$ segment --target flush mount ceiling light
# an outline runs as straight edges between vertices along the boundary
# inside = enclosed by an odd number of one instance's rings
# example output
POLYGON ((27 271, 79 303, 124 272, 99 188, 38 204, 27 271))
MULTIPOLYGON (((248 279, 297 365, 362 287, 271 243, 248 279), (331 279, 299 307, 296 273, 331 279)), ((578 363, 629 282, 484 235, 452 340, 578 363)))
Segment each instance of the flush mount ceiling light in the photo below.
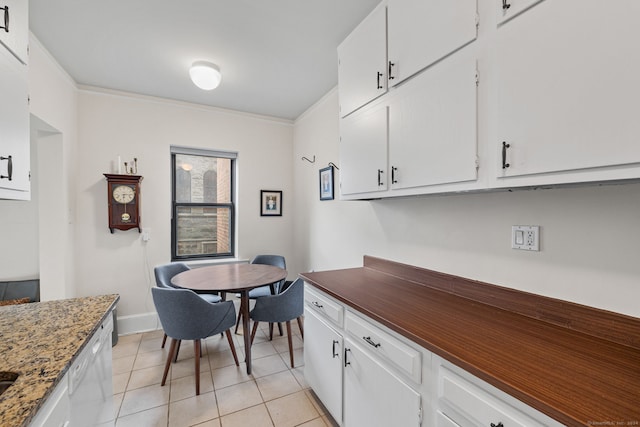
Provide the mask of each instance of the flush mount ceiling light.
POLYGON ((197 61, 192 64, 189 72, 191 79, 196 86, 204 90, 213 90, 221 83, 221 75, 219 67, 212 63, 205 61, 197 61))

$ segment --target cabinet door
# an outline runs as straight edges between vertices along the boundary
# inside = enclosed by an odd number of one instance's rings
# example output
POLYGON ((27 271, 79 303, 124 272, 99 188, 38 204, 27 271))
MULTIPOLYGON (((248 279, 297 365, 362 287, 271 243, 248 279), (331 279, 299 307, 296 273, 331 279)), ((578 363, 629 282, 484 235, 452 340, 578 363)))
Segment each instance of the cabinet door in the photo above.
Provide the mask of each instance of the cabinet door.
POLYGON ((503 142, 510 146, 504 150, 504 166, 498 165, 498 177, 548 173, 636 164, 640 163, 640 120, 636 119, 640 106, 640 51, 637 47, 640 31, 637 18, 640 14, 640 2, 633 0, 621 0, 614 5, 597 0, 564 0, 543 2, 497 30, 496 49, 496 96, 497 100, 495 154, 501 156, 503 142))
POLYGON ((461 427, 441 412, 437 410, 436 417, 436 427, 461 427))
POLYGON ((517 16, 528 9, 537 4, 543 0, 494 0, 497 12, 498 20, 497 20, 499 25, 517 16))
POLYGON ((347 338, 345 339, 344 402, 344 425, 350 427, 358 427, 419 426, 421 422, 421 396, 377 361, 347 338))
POLYGON ((342 195, 377 192, 386 190, 388 177, 387 168, 387 107, 383 103, 372 108, 361 111, 340 120, 340 160, 341 164, 340 175, 340 187, 342 195))
POLYGON ((15 198, 22 199, 29 197, 30 183, 29 177, 30 169, 29 112, 27 86, 27 71, 24 65, 15 60, 6 49, 0 46, 0 92, 2 96, 0 104, 0 158, 0 176, 0 189, 16 190, 15 198), (9 173, 9 163, 13 172, 9 173), (8 175, 12 175, 9 181, 8 175))
MULTIPOLYGON (((441 368, 438 383, 438 394, 441 411, 451 420, 462 427, 501 425, 512 427, 539 427, 548 426, 546 418, 539 422, 512 406, 493 395, 489 392, 459 376, 445 368, 441 368)), ((521 402, 519 406, 526 407, 521 402)))
POLYGON ((70 425, 70 412, 71 410, 67 384, 69 377, 65 374, 64 378, 60 381, 53 391, 46 399, 28 426, 32 427, 66 426, 70 425))
POLYGON ((339 423, 342 419, 342 370, 343 340, 342 336, 318 317, 313 311, 305 309, 305 334, 307 338, 304 341, 304 360, 305 366, 304 371, 305 379, 335 420, 339 423))
POLYGON ((27 65, 28 59, 28 0, 0 0, 0 30, 0 43, 8 49, 23 63, 27 65))
POLYGON ((477 34, 477 0, 388 0, 388 39, 389 81, 390 85, 395 85, 452 52, 474 40, 477 34))
POLYGON ((390 165, 392 169, 391 189, 399 189, 438 184, 459 182, 477 179, 477 160, 476 68, 475 59, 469 53, 462 56, 453 56, 427 70, 398 89, 389 106, 389 147, 390 165))
POLYGON ((338 46, 338 56, 339 64, 338 68, 340 115, 343 117, 365 104, 386 92, 387 87, 386 56, 386 9, 382 3, 338 46))

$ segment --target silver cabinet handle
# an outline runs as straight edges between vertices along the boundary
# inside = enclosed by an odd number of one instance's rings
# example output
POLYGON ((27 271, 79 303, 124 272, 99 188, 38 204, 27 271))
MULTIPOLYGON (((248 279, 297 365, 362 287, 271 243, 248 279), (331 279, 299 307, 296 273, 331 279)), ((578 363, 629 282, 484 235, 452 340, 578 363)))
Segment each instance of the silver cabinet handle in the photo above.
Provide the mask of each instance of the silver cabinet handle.
POLYGON ((313 305, 318 308, 323 308, 323 305, 317 302, 318 301, 313 301, 312 304, 313 305))
POLYGON ((333 340, 332 351, 332 358, 338 357, 339 355, 340 354, 336 353, 336 344, 339 344, 339 341, 335 340, 333 340))

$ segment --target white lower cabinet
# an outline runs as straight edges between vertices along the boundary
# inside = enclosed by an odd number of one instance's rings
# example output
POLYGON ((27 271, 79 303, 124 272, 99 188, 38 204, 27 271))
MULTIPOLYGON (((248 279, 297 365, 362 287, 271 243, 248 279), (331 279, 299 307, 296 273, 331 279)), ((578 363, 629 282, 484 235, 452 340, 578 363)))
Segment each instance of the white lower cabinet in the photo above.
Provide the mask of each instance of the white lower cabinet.
POLYGON ((458 427, 460 426, 441 412, 437 411, 436 415, 436 419, 435 426, 438 427, 458 427))
POLYGON ((342 418, 342 367, 343 341, 342 336, 320 318, 320 316, 307 308, 304 321, 305 335, 314 338, 305 340, 304 346, 305 379, 334 419, 339 422, 342 418))
POLYGON ((305 379, 336 422, 345 427, 421 426, 423 394, 430 395, 420 389, 422 377, 422 353, 382 330, 371 321, 346 310, 341 303, 315 289, 310 289, 308 285, 305 290, 305 337, 304 346, 305 368, 305 379))
POLYGON ((435 357, 438 364, 437 395, 437 405, 436 426, 451 426, 468 427, 481 426, 528 427, 561 426, 563 425, 514 398, 484 382, 465 371, 435 357))
POLYGON ((344 361, 344 426, 353 427, 420 426, 422 417, 421 408, 421 395, 387 369, 384 364, 376 360, 352 340, 345 338, 344 361))
POLYGON ((305 285, 305 338, 304 343, 305 379, 337 423, 343 427, 433 426, 440 427, 560 427, 562 424, 420 346, 383 325, 365 316, 312 286, 305 285))
POLYGON ((45 402, 31 422, 29 427, 66 427, 70 425, 71 413, 70 402, 68 394, 68 375, 65 375, 45 402))

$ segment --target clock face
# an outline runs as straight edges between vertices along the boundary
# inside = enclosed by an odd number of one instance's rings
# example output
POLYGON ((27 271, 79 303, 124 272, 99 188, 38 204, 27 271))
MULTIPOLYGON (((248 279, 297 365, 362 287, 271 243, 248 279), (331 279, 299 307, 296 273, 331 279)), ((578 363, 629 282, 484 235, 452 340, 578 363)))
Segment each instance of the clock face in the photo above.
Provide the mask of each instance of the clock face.
POLYGON ((113 199, 117 202, 123 204, 127 204, 134 200, 135 194, 134 190, 132 187, 125 185, 119 185, 113 189, 112 196, 113 194, 113 199))

